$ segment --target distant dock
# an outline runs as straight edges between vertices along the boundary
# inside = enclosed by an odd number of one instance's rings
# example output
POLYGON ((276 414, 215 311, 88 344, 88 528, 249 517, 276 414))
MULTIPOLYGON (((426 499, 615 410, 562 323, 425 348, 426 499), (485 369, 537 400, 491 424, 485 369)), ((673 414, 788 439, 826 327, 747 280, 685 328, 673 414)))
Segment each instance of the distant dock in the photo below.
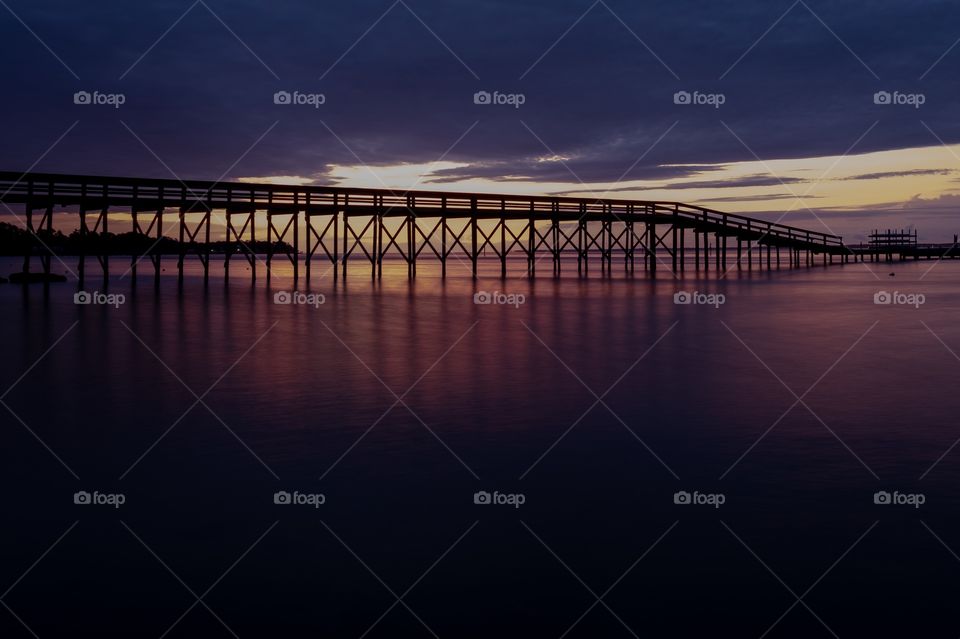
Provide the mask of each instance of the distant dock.
POLYGON ((869 235, 868 242, 854 245, 848 245, 848 249, 862 261, 868 260, 872 262, 887 261, 960 259, 960 245, 956 234, 952 243, 919 243, 917 231, 913 230, 891 230, 881 231, 875 230, 869 235))

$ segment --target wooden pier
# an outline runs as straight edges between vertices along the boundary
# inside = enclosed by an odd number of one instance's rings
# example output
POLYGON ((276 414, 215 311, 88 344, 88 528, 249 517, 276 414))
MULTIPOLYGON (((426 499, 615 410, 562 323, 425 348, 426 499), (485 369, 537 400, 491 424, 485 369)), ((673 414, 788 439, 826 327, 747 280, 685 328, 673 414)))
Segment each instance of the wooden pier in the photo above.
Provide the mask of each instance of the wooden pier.
MULTIPOLYGON (((255 280, 260 263, 269 278, 278 245, 292 247, 278 255, 292 264, 294 279, 310 277, 316 260, 332 265, 334 276, 345 276, 360 262, 373 277, 381 276, 384 257, 399 257, 415 277, 418 258, 431 257, 439 260, 444 276, 451 258, 467 264, 476 278, 484 255, 497 257, 501 277, 507 275, 507 260, 512 254, 525 257, 527 275, 534 276, 541 257, 548 257, 554 274, 559 274, 564 257, 576 256, 578 273, 587 272, 593 259, 603 271, 611 272, 615 261, 631 272, 639 261, 651 273, 663 267, 684 271, 691 256, 694 269, 727 270, 728 257, 736 268, 798 267, 849 261, 853 253, 837 236, 677 202, 328 187, 30 173, 0 172, 0 203, 22 206, 25 224, 32 234, 53 229, 53 214, 76 214, 80 235, 109 232, 108 213, 129 213, 132 233, 162 239, 165 216, 177 216, 179 233, 178 273, 182 279, 185 257, 195 254, 209 277, 212 218, 224 225, 227 241, 236 243, 236 250, 224 253, 225 276, 229 274, 230 258, 243 258, 255 280), (264 261, 249 246, 257 241, 255 215, 265 220, 268 246, 264 261)), ((161 254, 152 249, 143 255, 131 255, 131 270, 142 260, 148 260, 159 279, 161 254)), ((39 245, 34 252, 49 273, 51 254, 39 245)), ((95 255, 106 278, 109 268, 108 256, 95 255)), ((30 255, 26 255, 25 270, 29 270, 30 255)))

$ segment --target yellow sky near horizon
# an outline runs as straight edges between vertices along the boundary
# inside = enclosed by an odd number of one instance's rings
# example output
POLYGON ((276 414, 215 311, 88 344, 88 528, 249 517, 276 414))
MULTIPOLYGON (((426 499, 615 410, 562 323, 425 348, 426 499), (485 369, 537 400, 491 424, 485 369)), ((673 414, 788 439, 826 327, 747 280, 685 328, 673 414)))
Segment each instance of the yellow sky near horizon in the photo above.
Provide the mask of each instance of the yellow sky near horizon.
MULTIPOLYGON (((509 181, 499 181, 486 178, 433 182, 439 171, 457 169, 469 172, 469 163, 445 162, 383 166, 357 165, 333 165, 321 182, 340 186, 520 194, 562 193, 581 196, 678 201, 741 213, 810 209, 857 210, 932 205, 943 195, 960 195, 960 145, 926 147, 841 156, 739 162, 714 165, 688 177, 666 180, 627 180, 620 182, 581 183, 571 171, 569 180, 549 182, 526 180, 513 175, 509 181), (769 186, 736 185, 739 181, 758 178, 772 181, 769 186), (853 179, 861 176, 879 174, 869 179, 853 179), (726 181, 730 186, 717 186, 726 181)), ((245 182, 259 181, 290 184, 322 183, 305 176, 240 177, 245 182)), ((543 162, 555 162, 563 170, 564 158, 542 158, 543 162)))

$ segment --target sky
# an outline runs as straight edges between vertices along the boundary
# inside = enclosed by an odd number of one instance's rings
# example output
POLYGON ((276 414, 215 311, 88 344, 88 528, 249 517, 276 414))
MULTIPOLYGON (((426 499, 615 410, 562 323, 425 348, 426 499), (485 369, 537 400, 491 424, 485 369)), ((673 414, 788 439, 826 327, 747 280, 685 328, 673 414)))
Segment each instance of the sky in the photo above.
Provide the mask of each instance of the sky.
POLYGON ((642 2, 617 0, 386 0, 345 2, 188 0, 98 1, 4 0, 0 5, 0 41, 7 91, 3 100, 4 144, 0 146, 0 169, 192 179, 270 180, 312 184, 581 195, 679 201, 761 216, 857 240, 873 228, 917 227, 922 240, 947 240, 960 230, 960 124, 955 116, 960 86, 960 3, 948 2, 787 0, 642 2))

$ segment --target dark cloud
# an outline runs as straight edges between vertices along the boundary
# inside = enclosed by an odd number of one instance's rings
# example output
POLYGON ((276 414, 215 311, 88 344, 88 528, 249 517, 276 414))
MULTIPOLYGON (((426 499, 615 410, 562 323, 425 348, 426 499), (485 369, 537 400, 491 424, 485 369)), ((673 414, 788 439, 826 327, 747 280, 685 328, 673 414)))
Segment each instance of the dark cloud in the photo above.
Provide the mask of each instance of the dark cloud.
POLYGON ((780 177, 773 175, 756 174, 748 176, 721 180, 688 182, 665 185, 657 188, 674 189, 709 189, 755 187, 781 186, 791 184, 807 183, 806 179, 793 177, 780 177))
MULTIPOLYGON (((605 193, 630 192, 635 192, 639 190, 670 190, 715 189, 757 187, 784 186, 791 184, 808 183, 806 179, 794 177, 780 177, 772 175, 756 174, 738 178, 734 178, 673 183, 638 186, 619 186, 605 189, 605 193)), ((678 178, 696 176, 708 171, 719 171, 721 167, 675 166, 659 167, 669 175, 663 177, 678 178)), ((572 189, 567 191, 556 192, 555 195, 582 193, 582 189, 572 189)), ((762 199, 773 199, 772 196, 762 196, 762 199)), ((747 199, 735 197, 730 201, 747 199)), ((794 197, 788 194, 784 197, 794 197)))
POLYGON ((838 179, 842 181, 853 180, 867 180, 897 177, 911 177, 925 175, 948 175, 956 172, 955 170, 947 169, 917 169, 915 170, 879 172, 850 176, 838 179))
POLYGON ((11 15, 0 22, 0 51, 6 61, 5 96, 0 108, 6 126, 0 166, 12 170, 29 168, 75 121, 80 123, 37 164, 43 170, 205 178, 247 175, 296 174, 328 179, 331 165, 425 163, 441 158, 470 165, 432 177, 434 183, 472 177, 514 180, 606 182, 693 176, 694 170, 677 166, 843 154, 878 121, 853 150, 867 152, 937 144, 921 119, 946 143, 960 142, 960 124, 952 111, 960 84, 960 48, 919 79, 955 41, 960 6, 947 2, 908 3, 895 0, 836 2, 813 0, 798 5, 760 40, 789 5, 758 0, 691 0, 681 3, 610 1, 597 5, 571 29, 591 3, 571 0, 408 0, 404 5, 385 0, 330 4, 295 0, 267 2, 209 0, 196 6, 161 38, 192 4, 167 0, 10 2, 10 6, 80 79, 76 78, 11 15), (124 93, 127 102, 119 109, 72 104, 76 90, 124 93), (876 91, 925 94, 923 107, 873 104, 876 91), (324 94, 322 107, 273 104, 275 91, 324 94), (476 91, 524 94, 523 106, 473 104, 476 91), (724 95, 722 107, 673 104, 677 91, 724 95), (564 163, 540 161, 553 154, 568 158, 564 163))
MULTIPOLYGON (((729 196, 715 197, 700 199, 699 202, 718 203, 726 203, 785 200, 795 200, 797 196, 790 194, 774 194, 770 195, 758 194, 746 196, 729 196)), ((801 198, 805 200, 821 198, 823 196, 805 195, 801 198)))

